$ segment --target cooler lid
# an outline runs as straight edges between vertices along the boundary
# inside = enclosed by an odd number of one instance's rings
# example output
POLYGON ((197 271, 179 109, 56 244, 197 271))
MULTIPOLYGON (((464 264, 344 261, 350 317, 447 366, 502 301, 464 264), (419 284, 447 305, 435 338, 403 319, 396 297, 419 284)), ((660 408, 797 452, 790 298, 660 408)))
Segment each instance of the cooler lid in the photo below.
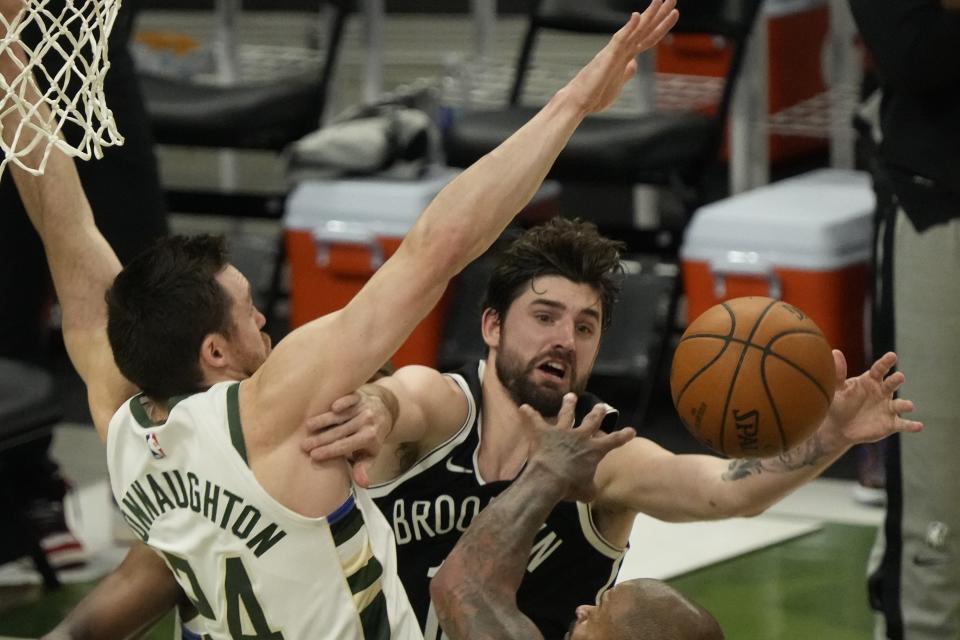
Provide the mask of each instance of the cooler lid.
POLYGON ((818 8, 827 4, 827 0, 765 0, 762 6, 762 10, 767 17, 773 18, 797 14, 809 11, 818 8))
POLYGON ((283 224, 286 229, 299 230, 324 228, 329 229, 362 227, 376 235, 392 237, 403 237, 420 214, 437 194, 459 171, 443 167, 435 170, 420 180, 390 180, 374 177, 362 177, 331 180, 310 180, 297 183, 286 201, 283 224))
POLYGON ((684 260, 723 260, 729 253, 748 254, 776 266, 815 270, 828 270, 869 259, 875 198, 869 176, 866 172, 832 169, 823 169, 780 181, 704 206, 696 211, 686 231, 680 253, 684 260))

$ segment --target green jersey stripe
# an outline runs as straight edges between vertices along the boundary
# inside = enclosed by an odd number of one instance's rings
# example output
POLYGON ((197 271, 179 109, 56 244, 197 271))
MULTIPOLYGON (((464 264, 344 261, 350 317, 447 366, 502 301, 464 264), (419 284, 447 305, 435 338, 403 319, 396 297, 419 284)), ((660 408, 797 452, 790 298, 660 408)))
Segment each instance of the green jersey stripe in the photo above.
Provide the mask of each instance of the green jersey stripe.
POLYGON ((226 393, 227 407, 227 415, 231 441, 234 447, 244 462, 249 465, 239 412, 238 392, 240 383, 235 383, 228 388, 226 393))
MULTIPOLYGON (((155 422, 151 419, 147 412, 144 402, 146 401, 145 394, 141 392, 130 399, 129 404, 132 416, 141 427, 150 428, 163 425, 165 421, 155 422)), ((185 394, 183 395, 175 396, 167 400, 167 412, 172 411, 175 405, 194 394, 185 394)))
POLYGON ((151 420, 147 413, 145 408, 142 403, 144 397, 144 393, 139 393, 129 400, 129 405, 131 414, 139 425, 145 428, 151 428, 157 426, 151 420))
POLYGON ((167 400, 167 407, 168 411, 172 411, 175 406, 180 402, 190 397, 195 394, 190 393, 186 394, 175 396, 167 400))
POLYGON ((340 545, 349 540, 358 532, 363 528, 364 522, 362 514, 359 508, 354 508, 351 512, 335 523, 330 524, 330 530, 336 545, 340 545))
POLYGON ((381 591, 370 604, 360 612, 360 617, 365 640, 388 640, 392 637, 387 613, 386 600, 384 595, 381 591))
POLYGON ((348 584, 352 593, 356 594, 369 587, 382 577, 383 573, 383 568, 375 556, 372 556, 367 564, 353 574, 347 577, 348 584))

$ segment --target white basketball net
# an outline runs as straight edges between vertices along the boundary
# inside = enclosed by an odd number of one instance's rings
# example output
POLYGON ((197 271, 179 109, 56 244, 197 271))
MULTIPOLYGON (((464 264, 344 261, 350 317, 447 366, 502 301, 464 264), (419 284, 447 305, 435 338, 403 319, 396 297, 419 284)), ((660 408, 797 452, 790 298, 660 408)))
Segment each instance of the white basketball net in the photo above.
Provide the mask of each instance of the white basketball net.
POLYGON ((55 146, 65 153, 85 160, 102 157, 103 147, 123 144, 104 96, 103 81, 109 66, 107 41, 120 5, 120 0, 63 0, 55 6, 48 0, 24 0, 25 7, 9 25, 0 14, 0 56, 12 55, 7 48, 20 41, 26 55, 26 64, 10 82, 0 73, 0 119, 19 111, 21 124, 13 131, 0 131, 0 148, 5 156, 0 161, 0 177, 8 163, 12 162, 36 175, 43 173, 51 149, 55 146), (20 40, 25 31, 40 35, 39 43, 31 48, 20 40), (66 124, 72 134, 82 134, 82 138, 74 144, 67 143, 60 135, 66 124), (39 103, 48 106, 43 117, 38 112, 38 102, 32 96, 40 95, 39 103), (33 160, 25 158, 40 146, 43 154, 33 154, 33 160))

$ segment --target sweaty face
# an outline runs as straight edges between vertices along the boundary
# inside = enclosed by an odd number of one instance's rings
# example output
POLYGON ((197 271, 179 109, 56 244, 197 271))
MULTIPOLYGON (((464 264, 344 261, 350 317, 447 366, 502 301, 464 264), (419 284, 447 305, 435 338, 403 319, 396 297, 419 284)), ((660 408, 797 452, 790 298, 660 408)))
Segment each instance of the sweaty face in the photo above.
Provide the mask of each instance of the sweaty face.
POLYGON ((265 324, 265 318, 253 304, 250 282, 234 267, 229 264, 216 278, 226 292, 231 302, 230 312, 233 325, 227 338, 230 352, 231 368, 237 370, 246 377, 251 376, 263 363, 271 351, 271 339, 262 329, 265 324))
POLYGON ((558 276, 543 276, 532 281, 529 288, 511 304, 500 326, 499 341, 496 347, 496 372, 499 380, 517 405, 527 403, 544 416, 553 417, 559 412, 563 395, 571 391, 579 393, 584 390, 598 350, 601 324, 601 305, 596 292, 588 285, 575 283, 558 276))

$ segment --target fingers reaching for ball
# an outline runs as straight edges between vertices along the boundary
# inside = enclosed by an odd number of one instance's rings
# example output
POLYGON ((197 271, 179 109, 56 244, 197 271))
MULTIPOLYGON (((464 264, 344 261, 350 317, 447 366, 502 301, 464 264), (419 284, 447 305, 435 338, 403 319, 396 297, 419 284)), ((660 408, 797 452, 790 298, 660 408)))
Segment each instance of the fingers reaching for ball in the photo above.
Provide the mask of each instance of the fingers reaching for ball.
POLYGON ((901 372, 897 371, 883 379, 884 392, 891 395, 900 390, 906 379, 905 375, 901 372))
POLYGON ((893 428, 899 432, 918 432, 922 430, 923 426, 922 422, 903 418, 903 414, 909 413, 914 410, 914 404, 910 399, 892 397, 900 391, 906 381, 906 375, 900 371, 891 372, 899 361, 895 352, 887 352, 874 362, 867 374, 881 384, 882 393, 890 399, 890 412, 894 415, 893 428))
POLYGON ((893 352, 887 352, 877 359, 870 368, 870 374, 878 380, 882 380, 895 366, 897 362, 897 355, 893 352))
POLYGON ((547 470, 562 485, 565 499, 589 501, 594 493, 593 476, 598 465, 608 452, 621 446, 635 437, 635 431, 631 428, 622 429, 610 434, 600 431, 601 423, 608 410, 605 404, 599 403, 586 415, 579 425, 574 425, 576 398, 575 394, 566 394, 554 425, 528 405, 520 406, 520 416, 531 431, 531 446, 529 466, 547 470))
POLYGON ((882 356, 871 366, 869 374, 878 381, 882 381, 883 389, 885 393, 892 396, 895 393, 900 390, 906 380, 906 376, 902 372, 898 371, 890 373, 897 364, 897 355, 893 352, 887 352, 882 356))
POLYGON ((894 397, 904 386, 908 376, 899 371, 891 372, 897 363, 896 353, 888 352, 879 358, 861 375, 847 379, 842 387, 838 388, 831 404, 829 418, 825 423, 826 427, 849 445, 877 441, 896 433, 922 431, 922 422, 902 417, 914 410, 914 403, 910 399, 894 397))
POLYGON ((847 363, 844 355, 839 349, 833 349, 832 354, 836 371, 837 380, 836 387, 839 388, 844 384, 847 376, 847 363))

